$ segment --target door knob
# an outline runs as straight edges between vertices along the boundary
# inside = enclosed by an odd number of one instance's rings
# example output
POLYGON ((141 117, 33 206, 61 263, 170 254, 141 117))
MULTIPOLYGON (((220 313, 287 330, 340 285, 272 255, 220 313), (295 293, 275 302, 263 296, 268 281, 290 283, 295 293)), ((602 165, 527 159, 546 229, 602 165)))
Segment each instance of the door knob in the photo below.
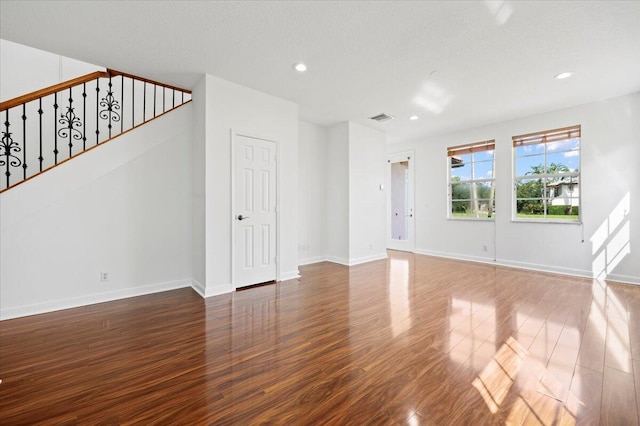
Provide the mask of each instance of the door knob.
POLYGON ((250 218, 248 216, 244 216, 241 214, 237 216, 237 219, 241 221, 245 219, 246 219, 250 218))

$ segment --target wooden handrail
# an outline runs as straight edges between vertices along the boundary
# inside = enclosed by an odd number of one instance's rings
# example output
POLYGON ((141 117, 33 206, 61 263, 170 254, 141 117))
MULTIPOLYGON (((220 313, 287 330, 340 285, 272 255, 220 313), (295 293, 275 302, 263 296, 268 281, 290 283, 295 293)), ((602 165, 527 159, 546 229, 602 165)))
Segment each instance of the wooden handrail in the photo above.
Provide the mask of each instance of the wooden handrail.
POLYGON ((111 74, 112 76, 121 75, 125 77, 130 78, 159 86, 179 91, 190 94, 193 92, 187 89, 181 88, 167 84, 148 79, 124 72, 111 69, 107 69, 107 72, 111 74))
POLYGON ((172 89, 191 94, 191 91, 137 76, 127 73, 110 69, 106 71, 98 71, 47 87, 0 103, 0 112, 47 96, 98 78, 108 78, 111 76, 119 75, 141 81, 167 88, 172 89))
POLYGON ((35 91, 0 103, 0 111, 4 111, 8 109, 50 95, 86 82, 94 80, 101 77, 109 77, 109 73, 104 71, 98 71, 70 80, 35 91))

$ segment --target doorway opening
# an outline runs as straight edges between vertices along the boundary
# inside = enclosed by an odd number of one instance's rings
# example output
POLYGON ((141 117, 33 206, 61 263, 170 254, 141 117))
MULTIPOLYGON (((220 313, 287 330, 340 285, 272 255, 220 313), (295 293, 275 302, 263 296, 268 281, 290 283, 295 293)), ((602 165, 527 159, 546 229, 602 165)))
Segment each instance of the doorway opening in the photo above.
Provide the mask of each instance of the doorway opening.
POLYGON ((391 155, 388 158, 388 167, 387 171, 388 191, 387 210, 388 214, 387 229, 387 247, 390 249, 408 251, 415 251, 414 234, 414 198, 413 194, 414 178, 412 163, 413 152, 404 152, 391 155))

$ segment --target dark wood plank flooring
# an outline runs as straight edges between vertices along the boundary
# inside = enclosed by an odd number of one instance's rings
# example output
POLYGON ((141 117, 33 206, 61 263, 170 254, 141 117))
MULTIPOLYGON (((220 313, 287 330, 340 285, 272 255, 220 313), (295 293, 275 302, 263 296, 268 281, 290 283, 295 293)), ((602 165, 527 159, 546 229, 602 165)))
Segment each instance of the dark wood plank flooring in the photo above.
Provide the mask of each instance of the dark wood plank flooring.
POLYGON ((579 424, 637 425, 640 394, 640 287, 389 251, 390 259, 352 267, 323 263, 301 267, 302 278, 202 300, 191 288, 0 322, 0 425, 59 424, 142 424, 227 425, 272 424, 388 425, 579 424))

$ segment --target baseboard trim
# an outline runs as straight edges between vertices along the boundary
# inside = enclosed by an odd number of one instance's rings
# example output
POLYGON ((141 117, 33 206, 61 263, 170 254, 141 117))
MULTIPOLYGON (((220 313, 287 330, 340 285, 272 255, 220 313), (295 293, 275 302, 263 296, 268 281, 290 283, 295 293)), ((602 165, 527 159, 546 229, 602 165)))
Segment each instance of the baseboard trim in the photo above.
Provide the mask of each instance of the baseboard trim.
POLYGON ((191 285, 191 286, 196 293, 198 293, 201 297, 205 298, 206 290, 204 286, 198 281, 196 280, 192 280, 191 285))
POLYGON ((300 278, 300 275, 299 270, 296 269, 295 271, 291 271, 282 273, 280 273, 279 281, 285 281, 300 278))
POLYGON ((498 263, 491 258, 463 255, 456 254, 444 252, 439 252, 426 250, 416 249, 414 253, 424 255, 435 257, 438 257, 450 259, 457 260, 469 261, 479 263, 496 265, 498 263))
POLYGON ((388 258, 387 252, 381 253, 373 255, 352 259, 350 259, 348 264, 349 266, 353 266, 361 264, 388 258))
POLYGON ((574 276, 588 278, 594 278, 593 273, 589 271, 567 268, 521 262, 506 260, 496 260, 497 265, 542 272, 554 273, 556 274, 574 276))
POLYGON ((640 285, 640 277, 635 277, 623 275, 613 274, 609 274, 603 279, 606 281, 612 281, 626 284, 639 285, 640 285))
POLYGON ((358 258, 348 259, 340 257, 331 256, 327 256, 321 260, 317 262, 326 261, 343 265, 348 266, 353 266, 374 261, 381 260, 388 258, 386 251, 384 253, 380 253, 375 255, 367 256, 358 258))
POLYGON ((425 250, 416 250, 416 253, 429 256, 445 258, 493 265, 527 270, 588 278, 597 278, 607 281, 613 281, 628 284, 640 285, 640 278, 622 275, 611 274, 604 277, 595 277, 595 274, 591 271, 536 264, 499 259, 494 260, 490 258, 486 258, 425 250))
POLYGON ((299 260, 298 265, 299 266, 307 265, 327 261, 327 257, 323 256, 314 256, 316 257, 312 257, 299 260))
POLYGON ((326 256, 325 260, 329 262, 340 264, 342 265, 349 266, 349 260, 345 258, 334 256, 326 256))
POLYGON ((219 295, 230 293, 234 290, 231 284, 224 286, 216 286, 216 288, 206 288, 203 284, 196 280, 191 280, 191 287, 203 298, 207 298, 219 295))
POLYGON ((179 280, 136 287, 89 295, 18 307, 10 308, 0 309, 0 320, 5 320, 40 314, 85 306, 139 296, 188 287, 192 286, 192 281, 188 279, 179 280))

